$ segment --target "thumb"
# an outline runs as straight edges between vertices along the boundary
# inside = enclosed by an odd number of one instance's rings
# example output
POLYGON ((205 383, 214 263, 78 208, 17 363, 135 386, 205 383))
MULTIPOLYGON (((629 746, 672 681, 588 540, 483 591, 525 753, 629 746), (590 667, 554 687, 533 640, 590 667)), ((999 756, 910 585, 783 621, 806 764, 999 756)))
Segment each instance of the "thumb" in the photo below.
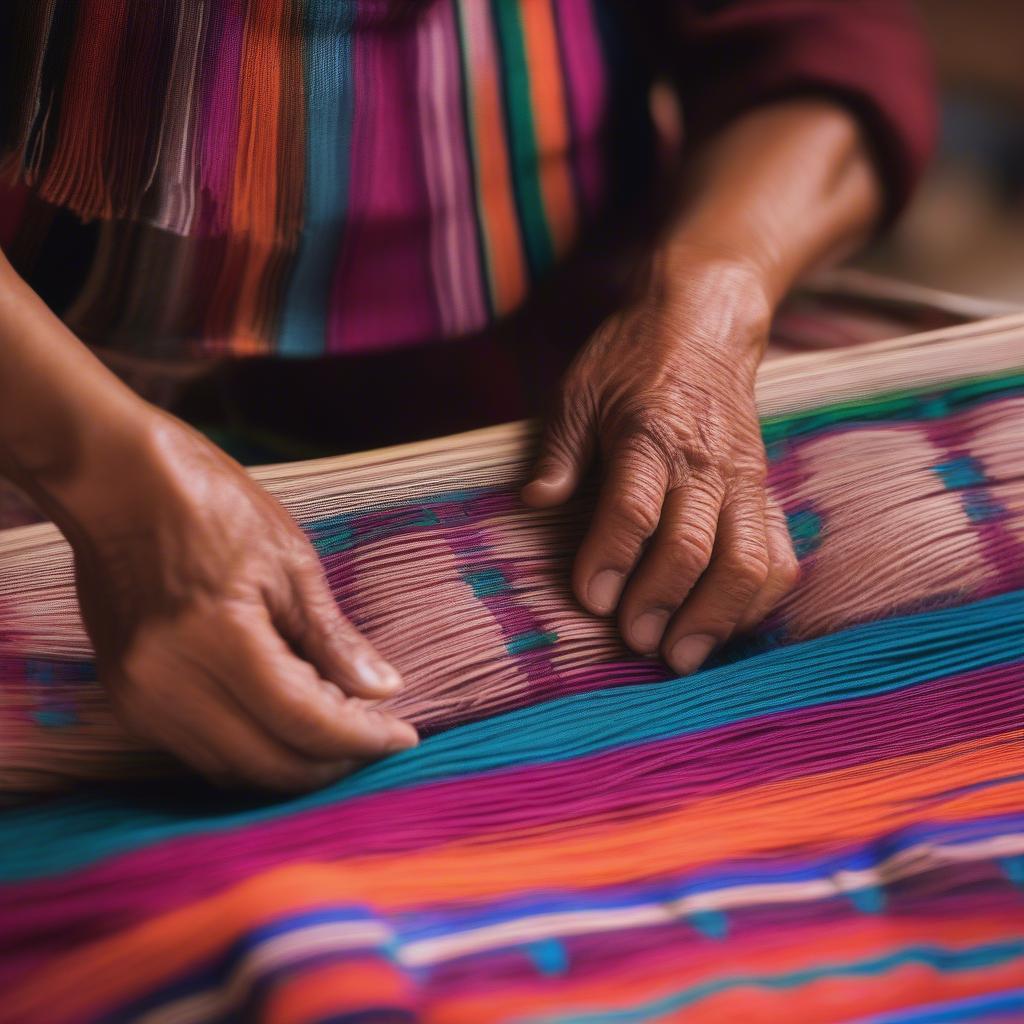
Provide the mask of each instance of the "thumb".
POLYGON ((530 476, 521 493, 523 501, 532 507, 543 508, 562 504, 576 491, 594 455, 595 443, 594 417, 589 403, 582 399, 573 388, 563 387, 555 409, 548 419, 542 437, 539 452, 530 476))

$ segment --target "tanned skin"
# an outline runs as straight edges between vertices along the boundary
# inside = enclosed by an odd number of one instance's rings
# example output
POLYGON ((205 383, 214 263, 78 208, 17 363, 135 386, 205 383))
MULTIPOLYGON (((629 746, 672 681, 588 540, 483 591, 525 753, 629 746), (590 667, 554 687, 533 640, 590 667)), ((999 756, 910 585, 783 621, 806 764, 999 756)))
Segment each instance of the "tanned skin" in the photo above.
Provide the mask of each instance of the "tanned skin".
MULTIPOLYGON (((231 459, 183 422, 143 401, 107 370, 0 257, 0 471, 23 487, 62 530, 74 552, 81 613, 96 653, 99 675, 123 724, 215 781, 289 791, 321 786, 362 762, 416 744, 414 727, 373 705, 402 686, 400 676, 342 615, 331 596, 314 551, 287 513, 231 459)), ((581 604, 596 615, 617 615, 625 641, 637 651, 660 654, 679 673, 693 672, 716 645, 760 620, 794 583, 798 569, 783 519, 765 493, 765 463, 752 390, 772 313, 791 285, 807 269, 853 248, 870 231, 880 212, 881 186, 855 120, 838 105, 816 100, 779 103, 744 114, 703 147, 681 188, 685 199, 658 252, 642 296, 604 323, 580 352, 567 375, 524 501, 537 507, 561 504, 574 492, 591 463, 599 460, 602 484, 593 520, 574 565, 573 586, 581 604)))

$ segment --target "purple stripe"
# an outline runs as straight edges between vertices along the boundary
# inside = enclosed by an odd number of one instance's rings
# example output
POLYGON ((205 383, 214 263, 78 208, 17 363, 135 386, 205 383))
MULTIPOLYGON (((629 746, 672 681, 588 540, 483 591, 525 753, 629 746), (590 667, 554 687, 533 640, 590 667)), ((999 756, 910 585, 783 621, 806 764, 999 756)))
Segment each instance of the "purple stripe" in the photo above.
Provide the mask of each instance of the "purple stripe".
MULTIPOLYGON (((608 979, 605 972, 639 964, 656 971, 659 960, 668 965, 691 962, 694 957, 708 957, 716 966, 728 961, 743 963, 743 957, 764 948, 765 941, 774 945, 784 935, 787 948, 807 950, 812 961, 817 939, 834 937, 837 929, 858 927, 865 919, 850 901, 840 897, 810 902, 740 908, 729 912, 727 938, 707 937, 685 919, 647 927, 593 932, 561 939, 574 981, 608 979)), ((947 921, 968 916, 1006 920, 1018 906, 1024 911, 1024 893, 1014 889, 990 863, 969 863, 902 880, 886 887, 887 909, 893 918, 906 922, 917 920, 924 931, 934 920, 947 921)), ((537 968, 528 947, 512 945, 437 964, 430 969, 431 991, 456 990, 464 997, 493 988, 495 976, 512 985, 520 981, 531 991, 537 987, 537 968)), ((639 902, 659 899, 659 885, 634 886, 627 898, 639 902)), ((878 939, 885 944, 884 928, 878 939)))
POLYGON ((376 351, 437 338, 440 328, 430 272, 430 215, 414 112, 417 108, 416 85, 417 41, 414 33, 376 31, 354 35, 354 80, 363 86, 356 92, 351 157, 351 182, 347 229, 331 292, 327 351, 332 352, 376 351))
POLYGON ((204 70, 202 85, 201 118, 197 130, 201 143, 199 158, 200 176, 200 214, 196 228, 200 234, 211 235, 223 234, 229 229, 231 200, 237 144, 240 63, 245 23, 244 0, 225 0, 212 6, 202 66, 204 70))
MULTIPOLYGON (((976 599, 984 599, 1024 587, 1024 544, 1010 520, 1020 517, 1005 510, 986 519, 972 520, 965 505, 963 514, 965 528, 972 528, 979 539, 986 560, 992 568, 992 575, 972 596, 976 599)), ((1004 402, 1011 411, 1021 404, 1019 397, 1013 396, 1002 400, 990 401, 954 416, 925 424, 925 432, 930 442, 943 452, 943 461, 970 460, 987 470, 984 452, 976 449, 980 430, 991 429, 992 420, 1004 402)), ((974 500, 985 496, 995 507, 998 503, 990 487, 1007 481, 985 479, 987 486, 971 485, 969 489, 955 487, 950 490, 961 492, 961 503, 969 494, 974 500)))
MULTIPOLYGON (((509 580, 515 580, 516 571, 513 563, 494 557, 490 550, 485 532, 475 525, 468 524, 448 532, 445 538, 463 570, 471 570, 483 562, 489 569, 497 569, 509 580), (487 552, 487 558, 481 559, 482 552, 487 552)), ((546 628, 522 597, 507 592, 485 597, 479 599, 501 629, 506 645, 521 634, 546 632, 546 628)), ((535 703, 538 695, 552 692, 558 688, 558 672, 554 665, 551 649, 542 649, 515 656, 515 664, 530 683, 531 694, 526 703, 535 703)), ((516 703, 524 703, 520 695, 516 703)))
POLYGON ((588 214, 593 214, 597 208, 605 186, 604 180, 606 92, 605 65, 595 23, 591 0, 557 0, 555 7, 573 137, 573 154, 574 168, 588 214))
MULTIPOLYGON (((918 686, 910 691, 789 712, 561 763, 506 770, 374 795, 230 832, 210 832, 139 849, 63 877, 21 883, 0 891, 0 948, 24 950, 29 957, 36 942, 52 950, 56 934, 97 937, 212 894, 256 873, 293 861, 340 861, 373 854, 395 854, 485 834, 497 843, 503 830, 556 825, 571 829, 576 818, 617 813, 640 817, 729 791, 846 768, 899 754, 906 755, 1004 732, 1019 725, 1019 667, 999 666, 918 686)), ((0 966, 0 979, 23 962, 9 956, 0 966)))

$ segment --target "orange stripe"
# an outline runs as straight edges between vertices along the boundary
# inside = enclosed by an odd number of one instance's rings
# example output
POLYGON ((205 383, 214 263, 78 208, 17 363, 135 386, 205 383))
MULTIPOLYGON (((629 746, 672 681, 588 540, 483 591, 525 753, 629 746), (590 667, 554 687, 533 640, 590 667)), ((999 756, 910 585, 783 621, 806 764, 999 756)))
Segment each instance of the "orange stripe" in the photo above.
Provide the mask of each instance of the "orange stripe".
POLYGON ((212 951, 283 912, 315 907, 327 900, 359 899, 387 911, 447 900, 471 900, 545 888, 589 888, 794 848, 827 849, 909 825, 938 814, 947 822, 1018 809, 1024 799, 1024 782, 978 789, 946 801, 928 801, 947 788, 968 786, 1024 770, 1024 753, 1011 746, 1017 734, 1005 734, 980 745, 973 742, 792 781, 770 784, 697 801, 657 816, 582 831, 573 822, 516 836, 503 833, 417 852, 355 859, 335 866, 292 865, 250 878, 239 886, 155 919, 50 963, 19 991, 24 998, 73 998, 80 992, 101 1002, 127 996, 209 955, 212 951))
POLYGON ((465 42, 467 87, 471 116, 478 209, 485 240, 488 274, 495 310, 499 313, 508 312, 524 299, 527 286, 525 256, 516 212, 504 126, 504 114, 493 39, 493 29, 485 5, 473 0, 460 0, 459 13, 465 42), (472 26, 478 26, 481 39, 472 26))
POLYGON ((225 278, 223 283, 229 288, 237 286, 230 349, 237 354, 253 354, 266 351, 279 284, 279 262, 272 258, 283 247, 294 246, 300 229, 302 180, 297 158, 302 136, 301 104, 295 100, 303 94, 295 71, 301 64, 298 32, 289 24, 290 9, 285 0, 258 0, 248 14, 242 50, 239 90, 239 134, 231 201, 231 232, 247 241, 241 279, 225 278), (282 134, 282 106, 288 104, 287 130, 282 134))
POLYGON ((551 0, 521 0, 521 19, 529 73, 529 88, 545 213, 556 254, 563 254, 575 238, 577 229, 577 200, 569 164, 571 139, 555 20, 551 0))
POLYGON ((318 1020, 347 1012, 356 1012, 371 1007, 414 1007, 414 997, 408 977, 398 968, 374 958, 358 958, 306 970, 274 989, 261 1010, 260 1019, 268 1024, 294 1024, 298 1022, 318 1020))
MULTIPOLYGON (((480 994, 456 996, 440 1004, 436 1018, 448 1024, 471 1024, 492 1018, 495 1005, 512 1018, 530 1017, 571 1007, 597 1006, 606 1011, 625 1010, 740 971, 745 975, 779 975, 813 967, 883 956, 913 943, 937 944, 953 950, 1016 937, 1020 929, 1009 909, 1004 915, 952 920, 851 919, 840 928, 800 929, 788 945, 786 936, 761 937, 761 949, 751 942, 725 943, 712 939, 672 964, 652 966, 636 960, 625 961, 626 967, 610 965, 597 977, 565 982, 539 982, 524 989, 521 981, 480 994)), ((910 1005, 925 999, 954 998, 992 990, 1018 976, 1022 965, 1017 960, 1011 964, 946 975, 925 966, 899 968, 886 975, 824 979, 795 989, 740 989, 709 996, 673 1014, 658 1019, 716 1023, 724 1021, 836 1020, 836 1006, 856 1006, 858 1014, 910 1005)))
POLYGON ((38 186, 38 195, 55 205, 68 206, 84 219, 112 216, 113 210, 107 165, 118 61, 127 22, 126 0, 83 0, 77 15, 80 27, 76 32, 63 91, 60 123, 51 161, 38 186))

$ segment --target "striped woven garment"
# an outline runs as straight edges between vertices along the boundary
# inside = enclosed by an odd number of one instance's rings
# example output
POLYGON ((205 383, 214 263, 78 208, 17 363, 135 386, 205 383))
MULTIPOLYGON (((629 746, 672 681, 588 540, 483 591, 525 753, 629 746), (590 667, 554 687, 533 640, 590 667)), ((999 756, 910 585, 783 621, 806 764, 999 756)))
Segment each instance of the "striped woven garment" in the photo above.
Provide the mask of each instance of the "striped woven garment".
POLYGON ((510 426, 417 446, 256 471, 310 533, 343 608, 408 676, 408 691, 393 703, 424 729, 421 745, 307 797, 271 803, 214 794, 128 743, 107 714, 74 609, 68 550, 47 525, 0 536, 1 788, 23 798, 0 815, 0 1021, 487 1022, 802 1022, 1021 1021, 1024 1004, 1024 315, 845 350, 779 359, 764 367, 757 387, 774 493, 784 506, 803 569, 802 583, 758 634, 734 644, 701 672, 680 681, 621 647, 610 624, 583 615, 566 590, 565 571, 587 510, 526 511, 514 497, 529 454, 530 427, 510 426))
MULTIPOLYGON (((617 159, 605 145, 616 105, 633 98, 618 80, 631 74, 604 0, 170 0, 13 0, 0 8, 0 181, 0 245, 29 271, 39 259, 61 262, 61 274, 73 278, 75 258, 68 260, 70 218, 60 221, 60 244, 46 248, 57 208, 96 225, 81 287, 61 283, 62 315, 82 339, 106 347, 160 357, 271 354, 294 356, 377 351, 474 332, 520 304, 531 285, 563 255, 608 197, 617 159)), ((634 127, 616 136, 640 176, 644 166, 634 127)), ((642 127, 647 111, 642 101, 629 122, 642 127)))

